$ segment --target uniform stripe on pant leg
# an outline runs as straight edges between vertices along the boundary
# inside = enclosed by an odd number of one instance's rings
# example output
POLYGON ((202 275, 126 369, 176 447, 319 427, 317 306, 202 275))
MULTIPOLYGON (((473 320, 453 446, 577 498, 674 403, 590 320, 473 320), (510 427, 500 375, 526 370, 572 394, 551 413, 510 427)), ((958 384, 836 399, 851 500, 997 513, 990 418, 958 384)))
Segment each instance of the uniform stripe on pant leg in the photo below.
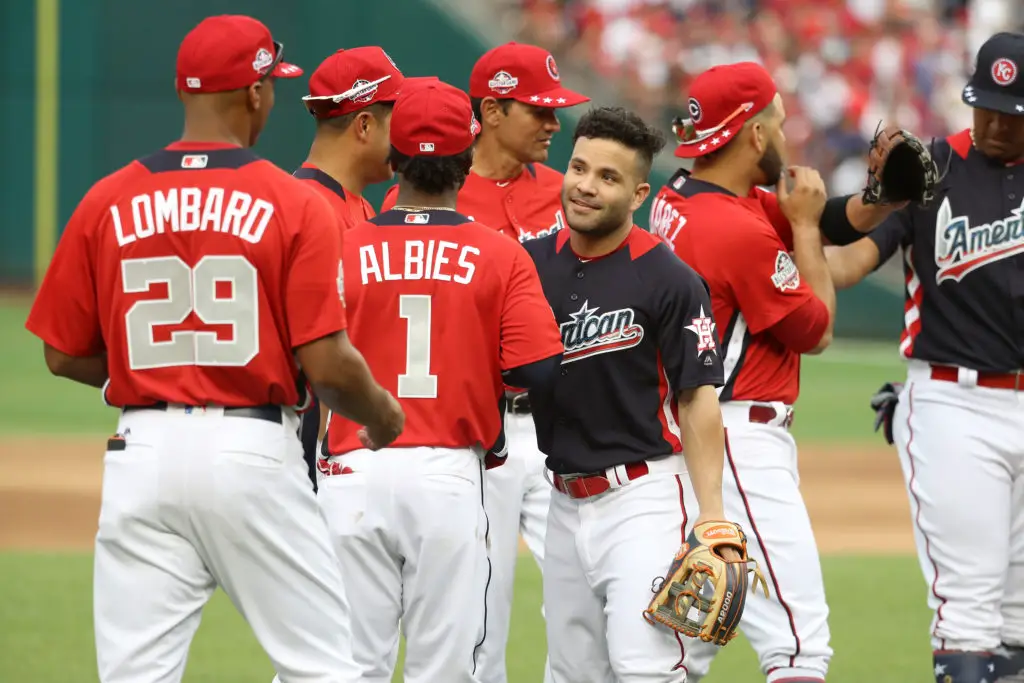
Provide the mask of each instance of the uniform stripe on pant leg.
MULTIPOLYGON (((484 611, 483 618, 483 632, 479 641, 475 645, 472 656, 473 660, 473 676, 477 671, 477 658, 479 650, 486 641, 487 633, 487 620, 488 614, 487 601, 487 597, 492 576, 492 566, 489 554, 485 552, 487 563, 487 577, 484 589, 483 604, 484 611)), ((480 499, 485 521, 485 548, 486 546, 486 541, 489 537, 489 517, 486 512, 485 497, 484 464, 482 460, 480 461, 479 468, 480 499)))
MULTIPOLYGON (((676 480, 679 493, 679 502, 683 517, 683 521, 681 527, 681 544, 686 542, 686 530, 688 519, 685 503, 684 486, 679 475, 675 475, 676 480)), ((676 632, 676 637, 680 650, 680 661, 673 667, 673 671, 681 669, 686 673, 689 673, 683 663, 685 659, 685 645, 680 633, 676 632)))
POLYGON ((777 598, 787 615, 791 630, 795 643, 795 649, 794 654, 790 656, 790 667, 795 666, 795 658, 800 654, 801 644, 792 611, 788 604, 784 599, 767 549, 760 534, 752 513, 747 496, 741 482, 732 456, 727 428, 725 438, 726 457, 738 491, 742 499, 747 516, 751 524, 751 528, 762 551, 766 564, 777 598))
MULTIPOLYGON (((940 603, 936 611, 936 623, 931 635, 935 636, 942 621, 942 609, 948 601, 937 592, 937 584, 939 576, 939 570, 937 564, 932 555, 930 539, 923 529, 920 523, 921 507, 920 499, 915 491, 914 486, 916 479, 915 459, 911 449, 914 438, 914 432, 912 426, 913 404, 913 396, 914 386, 912 382, 908 390, 908 414, 907 423, 908 433, 907 454, 910 470, 910 478, 908 484, 908 490, 915 503, 917 509, 913 519, 914 525, 924 540, 926 557, 931 564, 934 572, 931 588, 932 593, 940 603)), ((940 649, 945 649, 945 639, 941 639, 940 649)))

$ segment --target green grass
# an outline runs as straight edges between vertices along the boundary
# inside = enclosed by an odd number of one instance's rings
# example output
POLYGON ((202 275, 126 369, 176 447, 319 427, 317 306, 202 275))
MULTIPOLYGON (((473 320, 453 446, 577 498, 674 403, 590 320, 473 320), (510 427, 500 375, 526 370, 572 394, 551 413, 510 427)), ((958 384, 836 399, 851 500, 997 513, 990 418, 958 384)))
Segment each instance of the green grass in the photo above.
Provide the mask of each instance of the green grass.
MULTIPOLYGON (((914 558, 826 558, 824 562, 835 654, 829 677, 830 683, 863 683, 867 681, 897 681, 904 683, 929 680, 930 650, 927 635, 929 616, 924 606, 926 589, 914 558)), ((7 553, 0 558, 0 680, 39 683, 75 683, 96 680, 91 609, 91 557, 87 555, 39 555, 7 553)), ((269 683, 274 674, 271 665, 226 597, 219 591, 204 612, 202 623, 192 647, 185 679, 186 683, 269 683)), ((541 679, 546 646, 540 609, 540 577, 532 558, 524 557, 520 563, 508 657, 510 683, 538 683, 541 679)), ((741 637, 722 650, 705 683, 755 682, 761 680, 755 655, 741 637)))
MULTIPOLYGON (((0 433, 108 433, 116 423, 116 411, 104 405, 97 390, 51 376, 43 363, 41 342, 24 329, 27 306, 0 303, 0 347, 5 351, 0 356, 0 433)), ((822 356, 804 358, 802 372, 802 394, 797 406, 793 431, 798 441, 829 442, 883 442, 871 431, 872 415, 868 407, 869 398, 884 382, 900 378, 905 374, 894 342, 872 345, 838 342, 822 356)))

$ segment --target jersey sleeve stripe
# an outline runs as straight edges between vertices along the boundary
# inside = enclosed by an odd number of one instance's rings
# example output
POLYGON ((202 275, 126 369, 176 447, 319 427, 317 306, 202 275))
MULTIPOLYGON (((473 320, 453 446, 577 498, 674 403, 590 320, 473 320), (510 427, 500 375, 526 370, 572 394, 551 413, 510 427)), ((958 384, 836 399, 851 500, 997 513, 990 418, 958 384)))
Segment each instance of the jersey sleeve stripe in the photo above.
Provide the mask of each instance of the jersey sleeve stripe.
POLYGON ((660 411, 658 417, 662 430, 662 437, 669 445, 672 453, 679 453, 682 449, 681 431, 676 416, 678 404, 668 378, 667 373, 659 352, 657 361, 659 383, 658 387, 660 402, 660 411))
POLYGON ((723 366, 725 383, 717 391, 721 401, 731 399, 736 381, 742 367, 750 341, 751 336, 744 316, 738 310, 730 322, 724 335, 722 347, 724 349, 723 366))
POLYGON ((904 251, 905 295, 905 305, 904 322, 905 328, 901 336, 899 351, 904 358, 910 358, 913 353, 915 340, 921 329, 921 308, 923 296, 923 289, 913 264, 912 256, 914 247, 908 246, 904 251))

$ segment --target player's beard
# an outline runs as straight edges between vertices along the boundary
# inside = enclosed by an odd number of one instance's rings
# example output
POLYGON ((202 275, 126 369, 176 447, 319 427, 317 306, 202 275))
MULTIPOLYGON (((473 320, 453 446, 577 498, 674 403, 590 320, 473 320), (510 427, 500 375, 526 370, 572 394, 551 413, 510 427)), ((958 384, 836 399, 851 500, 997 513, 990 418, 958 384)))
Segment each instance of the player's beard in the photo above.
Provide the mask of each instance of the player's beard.
POLYGON ((774 142, 770 142, 758 162, 758 168, 764 174, 764 179, 757 185, 768 186, 776 184, 782 173, 785 165, 780 152, 774 142))

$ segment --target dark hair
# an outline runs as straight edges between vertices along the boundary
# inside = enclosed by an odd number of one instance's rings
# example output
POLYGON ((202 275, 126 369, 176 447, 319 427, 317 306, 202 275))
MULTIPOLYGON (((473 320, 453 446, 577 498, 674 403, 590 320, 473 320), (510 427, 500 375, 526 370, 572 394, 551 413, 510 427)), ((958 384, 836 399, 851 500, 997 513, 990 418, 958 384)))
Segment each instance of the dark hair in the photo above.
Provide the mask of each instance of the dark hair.
POLYGON ((318 111, 325 113, 335 106, 329 99, 325 101, 314 101, 311 105, 313 115, 316 119, 318 128, 323 127, 330 128, 340 133, 345 131, 349 128, 360 113, 367 112, 379 120, 384 119, 394 106, 394 102, 379 102, 346 114, 329 118, 319 118, 318 111))
POLYGON ((457 155, 437 157, 419 156, 408 157, 392 147, 389 159, 394 170, 402 176, 402 181, 420 192, 430 195, 439 195, 451 190, 460 190, 472 166, 473 147, 457 155))
POLYGON ((580 138, 612 140, 636 152, 640 159, 640 175, 646 182, 654 158, 667 143, 663 133, 647 124, 636 114, 621 107, 598 107, 590 110, 580 118, 574 133, 574 142, 580 138))
MULTIPOLYGON (((482 102, 484 98, 471 98, 471 104, 473 113, 477 120, 482 124, 483 120, 482 111, 482 102)), ((503 113, 507 114, 511 105, 514 100, 510 98, 497 98, 496 101, 501 108, 503 113)))

